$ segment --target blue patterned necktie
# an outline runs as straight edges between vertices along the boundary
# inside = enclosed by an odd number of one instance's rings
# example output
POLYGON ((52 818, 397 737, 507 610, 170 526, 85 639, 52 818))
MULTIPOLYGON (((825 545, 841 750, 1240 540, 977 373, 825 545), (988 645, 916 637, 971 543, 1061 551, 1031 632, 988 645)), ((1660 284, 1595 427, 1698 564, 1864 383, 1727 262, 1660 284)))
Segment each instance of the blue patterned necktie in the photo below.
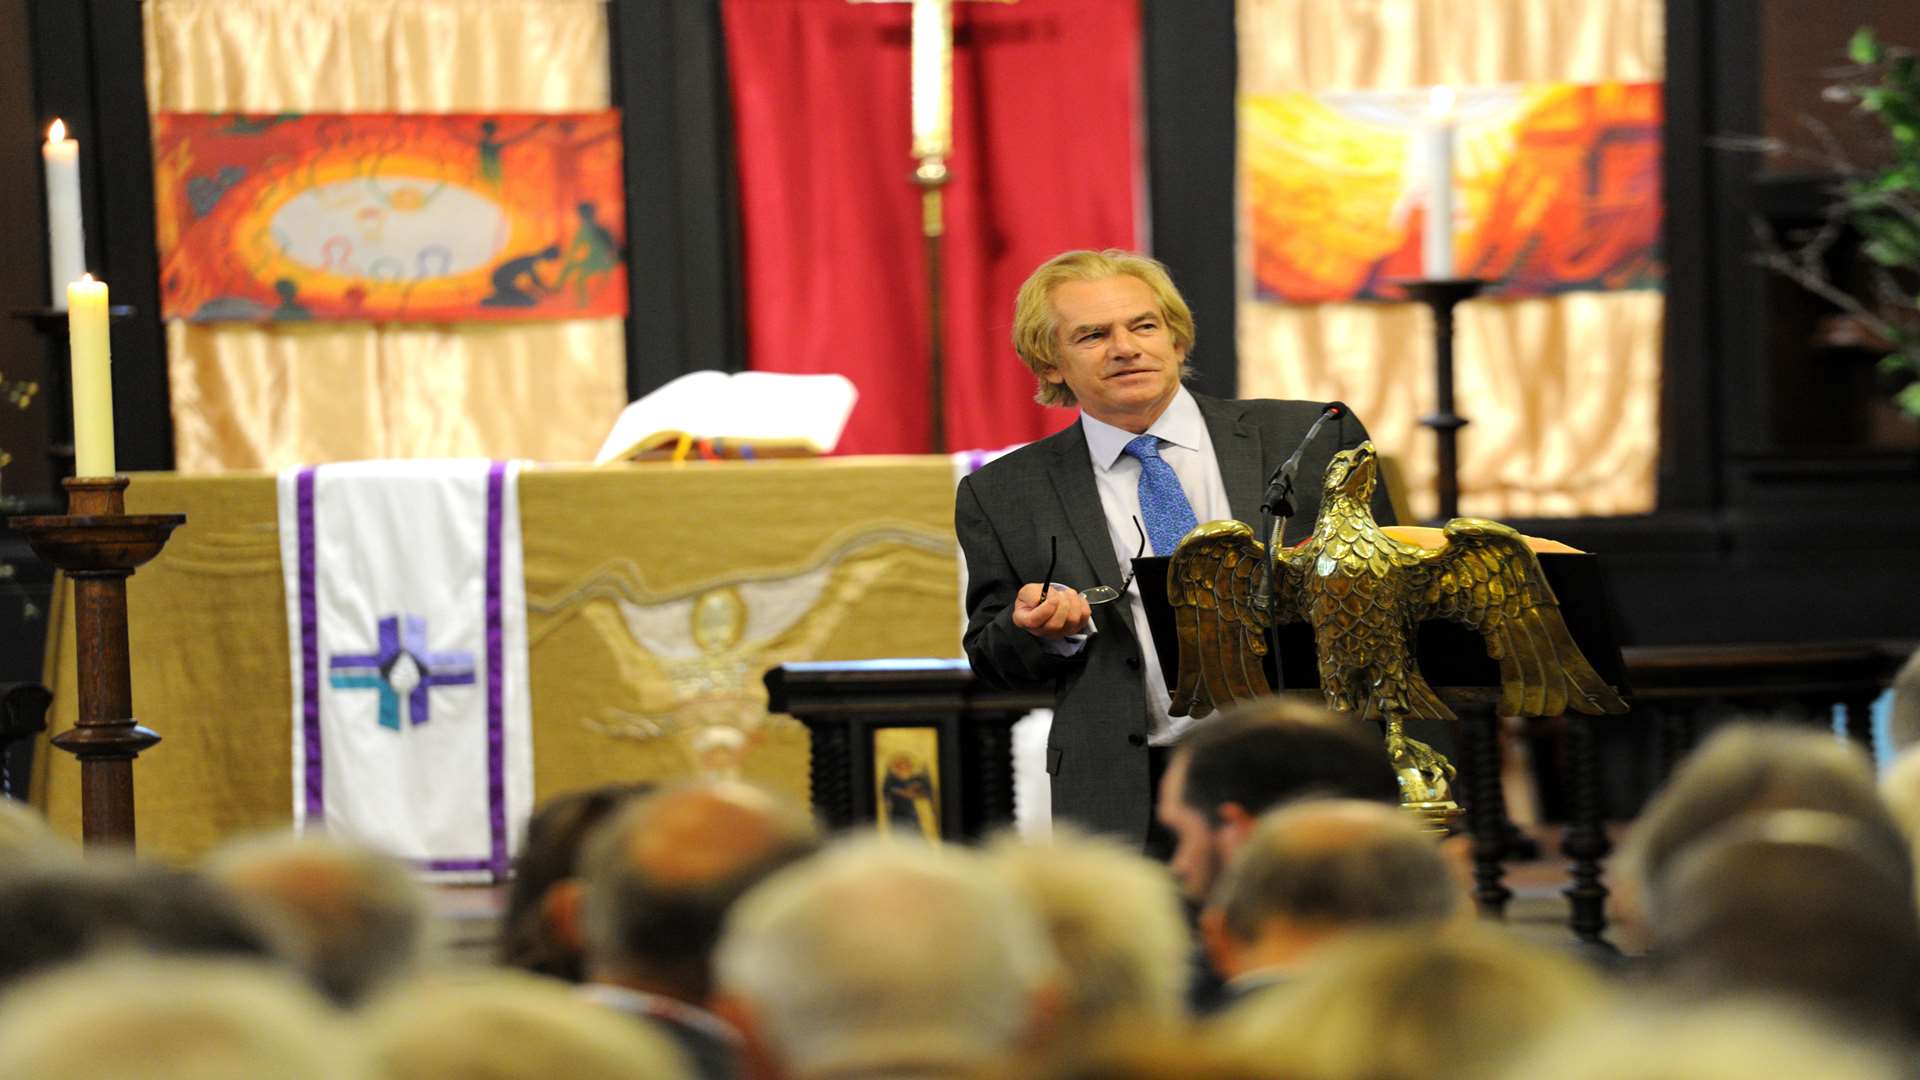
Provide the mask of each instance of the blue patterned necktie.
POLYGON ((1199 523, 1174 469, 1160 456, 1158 436, 1148 434, 1136 437, 1124 447, 1123 453, 1138 460, 1141 465, 1138 492, 1143 522, 1155 555, 1169 555, 1181 539, 1199 523))

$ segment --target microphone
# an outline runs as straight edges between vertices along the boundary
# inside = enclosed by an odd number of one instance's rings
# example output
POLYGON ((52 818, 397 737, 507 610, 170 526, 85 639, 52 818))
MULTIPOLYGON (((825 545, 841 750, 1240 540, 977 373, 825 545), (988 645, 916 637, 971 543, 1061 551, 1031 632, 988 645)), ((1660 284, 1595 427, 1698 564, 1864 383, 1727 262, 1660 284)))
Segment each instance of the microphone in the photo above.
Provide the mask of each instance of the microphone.
POLYGON ((1270 479, 1265 499, 1262 505, 1263 510, 1277 518, 1284 520, 1292 517, 1295 509, 1292 500, 1295 478, 1305 451, 1325 424, 1345 411, 1342 403, 1329 403, 1323 409, 1292 454, 1278 467, 1270 479))

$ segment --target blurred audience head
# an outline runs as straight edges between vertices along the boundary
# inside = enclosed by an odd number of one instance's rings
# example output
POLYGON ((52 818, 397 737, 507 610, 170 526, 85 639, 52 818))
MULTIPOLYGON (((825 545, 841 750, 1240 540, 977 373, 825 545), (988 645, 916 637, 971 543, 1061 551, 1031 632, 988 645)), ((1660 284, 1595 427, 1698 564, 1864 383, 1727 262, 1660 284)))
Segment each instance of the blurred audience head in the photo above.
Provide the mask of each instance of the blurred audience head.
POLYGON ((1895 1039, 1920 1034, 1920 913, 1916 912, 1911 862, 1907 852, 1855 820, 1826 812, 1780 811, 1737 819, 1679 854, 1652 892, 1654 963, 1668 985, 1687 998, 1770 995, 1825 1013, 1831 1021, 1895 1039))
POLYGON ((1897 838, 1898 828, 1877 794, 1872 764, 1860 749, 1826 731, 1767 724, 1734 723, 1722 726, 1678 766, 1670 780, 1641 813, 1620 853, 1614 902, 1630 944, 1661 917, 1651 907, 1660 879, 1681 851, 1741 814, 1788 809, 1823 810, 1856 819, 1871 830, 1897 838))
POLYGON ((214 853, 205 866, 210 877, 259 906, 286 930, 289 946, 324 994, 341 1007, 355 1005, 388 981, 408 973, 420 960, 428 917, 426 894, 403 863, 362 847, 320 835, 273 834, 239 840, 214 853))
POLYGON ((1201 922, 1214 968, 1230 980, 1258 975, 1286 976, 1296 973, 1326 944, 1358 930, 1447 921, 1459 913, 1459 888, 1436 842, 1402 811, 1381 803, 1342 799, 1314 799, 1281 807, 1264 814, 1221 878, 1201 922))
POLYGON ((745 893, 773 872, 816 851, 820 842, 815 824, 807 813, 760 789, 736 782, 704 782, 666 790, 637 799, 594 832, 583 850, 579 873, 585 887, 584 938, 587 973, 592 980, 621 984, 697 1004, 706 1002, 711 988, 713 951, 729 909, 745 893))
POLYGON ((1765 1077, 1817 1077, 1821 1080, 1902 1080, 1912 1075, 1887 1050, 1850 1032, 1838 1033, 1822 1028, 1808 1015, 1768 1003, 1744 1002, 1713 1005, 1673 1001, 1667 1009, 1653 1006, 1597 1017, 1566 1027, 1531 1050, 1501 1074, 1504 1080, 1743 1080, 1765 1077))
POLYGON ((225 889, 200 876, 156 866, 113 860, 76 861, 48 864, 20 876, 0 874, 0 988, 27 975, 104 952, 121 951, 159 955, 229 956, 278 959, 284 944, 269 923, 225 889))
POLYGON ((581 893, 575 873, 581 848, 591 831, 634 797, 648 793, 650 785, 615 784, 556 796, 540 806, 531 816, 522 845, 514 863, 514 879, 509 888, 501 923, 499 958, 502 964, 577 983, 585 977, 575 912, 581 893))
POLYGON ((257 964, 125 956, 80 964, 26 981, 0 1001, 0 1080, 40 1080, 61 1076, 96 1080, 355 1080, 372 1075, 361 1048, 340 1019, 317 995, 289 975, 257 964))
POLYGON ((680 1054, 667 1037, 619 1013, 585 1006, 571 989, 557 981, 518 971, 496 970, 418 980, 379 997, 365 1010, 363 1029, 370 1054, 386 1080, 541 1080, 558 1076, 574 1080, 677 1080, 690 1075, 680 1054))
POLYGON ((1189 899, 1201 902, 1210 892, 1217 874, 1251 832, 1255 820, 1266 810, 1288 800, 1314 795, 1398 803, 1399 785, 1378 737, 1368 728, 1317 706, 1271 697, 1231 709, 1196 726, 1183 737, 1172 755, 1158 794, 1156 813, 1178 842, 1169 864, 1189 899))
POLYGON ((1089 1035, 1124 1024, 1173 1025, 1183 1019, 1192 944, 1180 896, 1165 868, 1110 839, 1088 836, 1057 822, 1048 841, 1026 843, 1007 835, 989 847, 990 860, 1043 919, 1060 962, 1062 976, 1061 1035, 1089 1035))
POLYGON ((844 843, 771 878, 741 901, 730 915, 717 957, 718 1006, 746 1032, 752 1052, 780 1077, 804 1078, 856 1072, 937 1076, 965 1073, 1044 1036, 1058 971, 1041 917, 978 854, 950 847, 865 838, 844 843))
POLYGON ((1439 932, 1427 927, 1353 936, 1328 950, 1305 975, 1284 992, 1255 996, 1223 1015, 1217 1030, 1227 1045, 1265 1050, 1317 1080, 1470 1080, 1491 1076, 1518 1054, 1565 1023, 1604 1006, 1607 992, 1600 979, 1571 958, 1523 945, 1498 931, 1470 924, 1439 932))
POLYGON ((0 868, 9 868, 77 854, 77 848, 54 832, 40 813, 29 805, 0 795, 0 868))
POLYGON ((1218 1047, 1186 1030, 1149 1029, 1144 1031, 1115 1031, 1040 1055, 1022 1055, 981 1073, 980 1080, 1312 1080, 1308 1075, 1271 1053, 1218 1047))
MULTIPOLYGON (((1910 851, 1920 856, 1920 743, 1905 749, 1880 778, 1879 788, 1882 798, 1894 820, 1906 838, 1910 851)), ((1920 857, 1915 857, 1916 865, 1920 870, 1920 857)))

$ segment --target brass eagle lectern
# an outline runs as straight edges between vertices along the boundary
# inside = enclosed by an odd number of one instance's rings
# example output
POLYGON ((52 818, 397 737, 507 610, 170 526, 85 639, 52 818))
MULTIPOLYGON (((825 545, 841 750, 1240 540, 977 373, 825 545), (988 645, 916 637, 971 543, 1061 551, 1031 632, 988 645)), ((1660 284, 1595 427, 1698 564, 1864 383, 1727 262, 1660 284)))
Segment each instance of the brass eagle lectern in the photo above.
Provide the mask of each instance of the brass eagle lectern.
POLYGON ((1370 442, 1335 455, 1325 475, 1321 506, 1312 537, 1293 548, 1278 549, 1278 527, 1264 546, 1241 521, 1203 523, 1182 539, 1169 564, 1168 593, 1178 634, 1179 676, 1170 711, 1197 717, 1268 691, 1261 660, 1269 649, 1267 631, 1276 624, 1305 621, 1312 627, 1322 690, 1331 709, 1385 722, 1387 752, 1401 782, 1403 802, 1414 808, 1450 807, 1453 766, 1430 747, 1405 735, 1406 718, 1455 719, 1419 671, 1415 644, 1418 624, 1427 619, 1447 619, 1477 632, 1500 669, 1501 693, 1497 711, 1502 716, 1554 716, 1569 710, 1592 714, 1626 712, 1626 703, 1593 669, 1571 636, 1528 539, 1505 525, 1478 518, 1454 518, 1443 528, 1444 544, 1430 548, 1396 539, 1374 521, 1368 503, 1377 480, 1376 454, 1370 442))

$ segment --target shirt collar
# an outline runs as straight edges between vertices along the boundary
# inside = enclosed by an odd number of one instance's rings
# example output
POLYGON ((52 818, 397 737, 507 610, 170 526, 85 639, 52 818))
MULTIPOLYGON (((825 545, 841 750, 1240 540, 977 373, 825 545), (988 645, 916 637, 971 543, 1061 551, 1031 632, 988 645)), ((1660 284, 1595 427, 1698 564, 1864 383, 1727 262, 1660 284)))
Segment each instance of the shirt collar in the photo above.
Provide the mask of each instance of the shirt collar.
POLYGON ((627 987, 603 983, 586 983, 575 988, 579 995, 605 1007, 630 1015, 641 1016, 698 1030, 722 1043, 737 1044, 741 1038, 739 1032, 719 1016, 691 1004, 627 987))
MULTIPOLYGON (((1197 402, 1182 384, 1163 413, 1144 433, 1153 435, 1170 444, 1198 452, 1203 446, 1205 423, 1197 402)), ((1096 468, 1104 472, 1114 467, 1127 444, 1137 437, 1134 433, 1099 420, 1082 410, 1080 417, 1092 461, 1096 468)))

